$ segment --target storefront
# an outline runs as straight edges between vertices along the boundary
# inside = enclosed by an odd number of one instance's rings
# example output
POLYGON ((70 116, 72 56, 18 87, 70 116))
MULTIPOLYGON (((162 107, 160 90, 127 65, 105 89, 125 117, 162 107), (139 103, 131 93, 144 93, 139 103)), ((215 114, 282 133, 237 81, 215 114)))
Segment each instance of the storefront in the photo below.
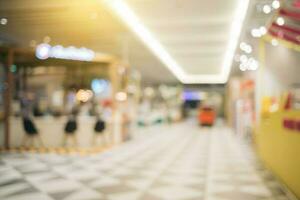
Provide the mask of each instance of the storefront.
POLYGON ((300 196, 300 170, 300 161, 299 156, 300 148, 300 103, 299 66, 295 64, 300 62, 299 49, 299 45, 283 40, 279 39, 279 45, 275 47, 270 44, 276 37, 267 36, 261 43, 261 63, 263 63, 259 72, 260 78, 258 82, 260 86, 257 96, 257 103, 260 109, 258 113, 259 123, 257 122, 255 138, 257 150, 261 158, 267 167, 272 170, 275 175, 298 197, 300 196))
POLYGON ((244 136, 250 136, 252 142, 263 163, 295 196, 300 197, 300 161, 299 156, 300 148, 300 105, 300 81, 299 77, 300 71, 299 65, 300 61, 299 8, 299 1, 289 0, 285 1, 273 1, 277 7, 272 4, 273 10, 273 14, 261 16, 258 9, 262 4, 265 8, 269 8, 267 4, 258 2, 254 10, 255 14, 260 21, 254 20, 250 22, 251 26, 239 45, 239 49, 235 57, 235 63, 239 71, 235 73, 236 77, 229 80, 227 93, 228 95, 227 108, 228 124, 234 128, 236 134, 244 136), (266 22, 262 22, 264 18, 266 22))
POLYGON ((22 140, 24 133, 22 122, 22 118, 25 114, 31 116, 43 138, 46 147, 60 147, 64 131, 65 122, 72 113, 78 115, 78 129, 76 134, 80 148, 90 146, 95 120, 95 116, 100 115, 106 120, 109 125, 109 132, 107 140, 111 143, 120 142, 121 138, 116 131, 121 122, 115 120, 118 102, 127 100, 127 98, 119 99, 117 98, 118 94, 123 93, 127 97, 127 80, 129 71, 127 65, 123 65, 114 57, 110 55, 95 52, 89 49, 72 47, 64 47, 59 45, 51 46, 48 44, 42 44, 37 46, 36 51, 29 49, 3 48, 0 49, 2 55, 6 61, 3 65, 5 81, 5 89, 3 93, 4 98, 0 100, 2 120, 3 124, 0 128, 4 127, 3 136, 1 139, 1 146, 10 147, 18 147, 22 145, 22 140))

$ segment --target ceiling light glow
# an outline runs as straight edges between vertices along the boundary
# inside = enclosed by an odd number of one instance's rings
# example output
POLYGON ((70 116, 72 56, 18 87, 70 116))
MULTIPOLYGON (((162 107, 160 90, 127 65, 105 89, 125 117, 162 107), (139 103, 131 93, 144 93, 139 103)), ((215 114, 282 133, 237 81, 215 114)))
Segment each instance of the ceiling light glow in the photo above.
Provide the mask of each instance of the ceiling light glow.
POLYGON ((244 49, 247 48, 247 44, 244 42, 243 41, 240 45, 240 49, 242 50, 246 50, 244 49))
POLYGON ((127 25, 150 50, 182 83, 190 84, 199 83, 223 83, 227 82, 234 56, 235 51, 238 43, 241 31, 243 24, 247 11, 249 3, 249 0, 238 1, 238 5, 234 16, 234 20, 231 26, 230 32, 230 36, 228 44, 222 65, 222 69, 220 74, 210 75, 196 74, 187 74, 183 69, 172 56, 168 53, 164 47, 154 36, 142 23, 141 21, 127 4, 124 0, 99 0, 102 2, 127 25))
POLYGON ((261 35, 265 35, 267 32, 267 31, 266 27, 262 26, 259 28, 261 35))
POLYGON ((275 0, 272 2, 272 6, 274 9, 278 9, 280 6, 280 1, 279 0, 275 0))
POLYGON ((251 31, 251 35, 256 38, 262 37, 261 36, 261 32, 257 29, 252 29, 251 31))
POLYGON ((283 26, 285 22, 284 18, 282 17, 278 17, 276 21, 277 24, 281 26, 283 26))
POLYGON ((127 97, 127 94, 124 92, 118 92, 117 94, 116 92, 115 99, 118 101, 126 101, 127 97))
POLYGON ((266 27, 262 26, 258 28, 253 28, 251 31, 251 35, 256 38, 258 38, 266 34, 267 32, 267 31, 266 27))
POLYGON ((133 12, 124 1, 118 0, 108 0, 104 2, 108 5, 123 21, 139 38, 143 42, 144 42, 154 55, 158 57, 166 66, 180 81, 184 82, 185 74, 182 69, 178 64, 155 38, 152 34, 141 22, 133 12))
POLYGON ((242 71, 246 71, 247 69, 246 64, 245 63, 241 63, 239 66, 240 70, 242 71))
POLYGON ((244 42, 243 41, 240 45, 240 49, 245 52, 249 54, 250 53, 252 52, 252 46, 244 42))
POLYGON ((245 62, 241 62, 239 66, 240 70, 242 71, 246 71, 248 70, 253 71, 257 70, 259 66, 258 61, 251 57, 251 58, 248 59, 247 57, 247 60, 245 62))
POLYGON ((269 14, 271 11, 271 7, 268 5, 264 5, 263 7, 263 11, 265 14, 269 14))
POLYGON ((1 18, 0 21, 1 26, 2 25, 6 25, 8 21, 7 18, 1 18))
POLYGON ((252 51, 252 47, 249 45, 248 45, 245 50, 246 53, 250 54, 252 51))

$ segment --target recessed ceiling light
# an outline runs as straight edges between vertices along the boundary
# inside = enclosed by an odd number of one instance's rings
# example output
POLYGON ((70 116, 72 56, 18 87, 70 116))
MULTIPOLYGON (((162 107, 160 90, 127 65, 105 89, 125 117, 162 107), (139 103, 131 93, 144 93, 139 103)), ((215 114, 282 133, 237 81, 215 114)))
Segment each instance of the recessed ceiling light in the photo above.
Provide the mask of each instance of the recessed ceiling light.
POLYGON ((249 45, 248 44, 244 51, 249 54, 252 52, 252 47, 249 45))
POLYGON ((277 24, 281 26, 283 26, 285 22, 284 18, 282 17, 278 17, 276 21, 277 24))
POLYGON ((1 18, 0 23, 2 25, 6 25, 8 21, 7 18, 1 18))
POLYGON ((251 61, 249 58, 249 64, 248 69, 253 71, 257 70, 259 66, 257 61, 256 60, 252 58, 251 61))
POLYGON ((245 63, 241 63, 239 66, 240 70, 242 71, 246 71, 247 69, 247 67, 245 63))
POLYGON ((127 94, 124 92, 118 92, 117 94, 116 92, 115 98, 116 100, 121 101, 126 101, 127 97, 127 94))
POLYGON ((266 27, 262 26, 259 28, 261 35, 265 35, 267 32, 267 31, 266 27))
POLYGON ((247 44, 245 42, 241 42, 243 43, 240 43, 240 48, 241 50, 245 50, 247 48, 247 44))
POLYGON ((256 38, 261 37, 261 31, 255 28, 251 30, 251 35, 256 38))
POLYGON ((265 14, 269 14, 271 11, 271 7, 268 5, 264 5, 263 7, 263 11, 265 14))
POLYGON ((280 6, 280 1, 279 0, 275 0, 272 2, 272 6, 274 9, 278 9, 280 6))
POLYGON ((251 45, 248 44, 244 42, 243 41, 240 45, 240 49, 245 52, 249 54, 250 53, 252 52, 252 49, 251 45))
POLYGON ((271 43, 273 46, 278 46, 279 42, 278 44, 278 40, 274 39, 273 40, 272 38, 271 43))

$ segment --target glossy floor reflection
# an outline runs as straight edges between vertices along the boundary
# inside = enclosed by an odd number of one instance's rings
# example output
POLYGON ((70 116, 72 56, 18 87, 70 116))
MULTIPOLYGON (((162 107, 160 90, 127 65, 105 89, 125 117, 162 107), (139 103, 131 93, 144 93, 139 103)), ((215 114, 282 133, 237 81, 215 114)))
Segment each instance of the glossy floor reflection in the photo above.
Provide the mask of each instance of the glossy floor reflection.
POLYGON ((282 200, 289 199, 280 185, 267 170, 262 167, 249 147, 239 139, 232 135, 231 131, 225 127, 219 126, 211 129, 207 128, 202 129, 190 122, 169 126, 159 126, 148 128, 138 137, 129 142, 104 153, 87 156, 75 156, 48 154, 2 154, 0 164, 0 199, 11 200, 95 200, 103 199, 114 200, 252 200, 282 200))

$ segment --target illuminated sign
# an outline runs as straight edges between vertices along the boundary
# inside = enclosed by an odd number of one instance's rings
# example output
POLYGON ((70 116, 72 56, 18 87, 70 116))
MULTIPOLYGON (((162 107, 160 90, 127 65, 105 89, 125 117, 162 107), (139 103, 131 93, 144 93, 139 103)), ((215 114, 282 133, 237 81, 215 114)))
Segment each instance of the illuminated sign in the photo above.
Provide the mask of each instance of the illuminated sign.
POLYGON ((68 47, 64 47, 60 45, 52 46, 48 44, 44 43, 37 45, 36 52, 36 57, 42 60, 44 60, 50 58, 65 59, 70 60, 89 61, 93 60, 95 56, 95 52, 89 49, 83 47, 81 48, 76 48, 72 46, 68 47))

